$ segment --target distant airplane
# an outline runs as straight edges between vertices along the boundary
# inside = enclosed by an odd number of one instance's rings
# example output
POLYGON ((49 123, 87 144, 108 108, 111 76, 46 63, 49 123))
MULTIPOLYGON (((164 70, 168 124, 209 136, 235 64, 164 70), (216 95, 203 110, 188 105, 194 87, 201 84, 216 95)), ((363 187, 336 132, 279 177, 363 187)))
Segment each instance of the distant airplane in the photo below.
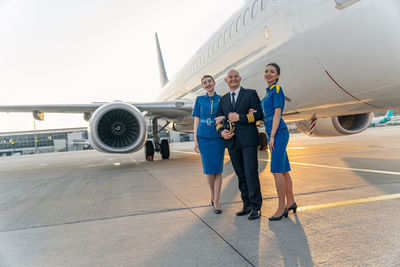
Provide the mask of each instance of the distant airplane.
POLYGON ((170 153, 168 141, 159 139, 158 120, 166 121, 162 128, 169 127, 182 132, 193 132, 192 108, 195 97, 204 93, 199 80, 205 73, 215 76, 218 95, 229 91, 223 79, 228 70, 234 68, 241 73, 243 87, 256 89, 260 97, 264 97, 266 84, 263 78, 264 68, 267 63, 275 62, 279 64, 282 70, 280 82, 285 92, 286 102, 284 117, 286 121, 297 121, 297 127, 306 134, 313 136, 334 136, 354 134, 365 130, 370 124, 373 112, 400 107, 400 76, 397 72, 400 68, 399 52, 400 42, 400 6, 398 0, 324 0, 290 1, 250 0, 239 10, 216 32, 212 35, 198 51, 170 81, 167 77, 157 35, 156 38, 161 84, 163 91, 157 102, 145 103, 118 102, 66 105, 54 105, 0 106, 0 112, 32 112, 35 119, 42 120, 45 112, 62 113, 83 113, 84 117, 89 123, 89 141, 95 149, 109 153, 128 153, 138 151, 144 146, 146 158, 154 156, 154 150, 161 153, 162 158, 168 158, 170 153), (152 120, 153 130, 153 141, 147 140, 147 131, 145 116, 152 120))
POLYGON ((387 122, 387 125, 400 125, 400 116, 392 116, 390 121, 387 122))
POLYGON ((388 110, 388 111, 385 116, 377 117, 372 118, 372 120, 370 124, 372 127, 385 124, 385 123, 390 121, 393 115, 393 110, 388 110))

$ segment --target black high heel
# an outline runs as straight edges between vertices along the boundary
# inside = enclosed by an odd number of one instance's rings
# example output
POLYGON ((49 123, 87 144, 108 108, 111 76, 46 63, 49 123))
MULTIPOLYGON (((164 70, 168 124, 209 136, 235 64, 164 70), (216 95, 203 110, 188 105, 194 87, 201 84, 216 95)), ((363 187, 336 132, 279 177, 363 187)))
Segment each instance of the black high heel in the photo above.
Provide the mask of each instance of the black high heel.
POLYGON ((222 210, 221 209, 217 209, 213 204, 213 207, 216 215, 217 214, 221 214, 222 212, 222 210))
POLYGON ((296 213, 297 209, 297 204, 294 202, 288 209, 288 211, 293 210, 293 213, 296 213))
POLYGON ((214 208, 214 203, 212 199, 211 202, 211 204, 214 208))
POLYGON ((273 216, 269 218, 269 221, 276 221, 280 220, 284 217, 287 218, 288 216, 288 212, 289 212, 287 208, 286 207, 282 215, 278 217, 273 217, 273 216))

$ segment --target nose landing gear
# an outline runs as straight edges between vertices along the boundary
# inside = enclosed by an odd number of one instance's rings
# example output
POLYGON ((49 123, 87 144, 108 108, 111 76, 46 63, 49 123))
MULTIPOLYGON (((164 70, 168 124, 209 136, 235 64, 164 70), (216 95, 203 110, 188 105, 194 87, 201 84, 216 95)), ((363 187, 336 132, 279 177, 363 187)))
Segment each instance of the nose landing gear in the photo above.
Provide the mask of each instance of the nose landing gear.
POLYGON ((145 157, 147 161, 153 161, 155 152, 160 152, 162 159, 169 159, 170 155, 170 152, 169 143, 167 139, 163 139, 160 143, 159 133, 170 123, 168 121, 159 131, 158 129, 158 125, 157 118, 153 118, 152 121, 152 135, 153 141, 150 140, 146 141, 145 148, 145 157))

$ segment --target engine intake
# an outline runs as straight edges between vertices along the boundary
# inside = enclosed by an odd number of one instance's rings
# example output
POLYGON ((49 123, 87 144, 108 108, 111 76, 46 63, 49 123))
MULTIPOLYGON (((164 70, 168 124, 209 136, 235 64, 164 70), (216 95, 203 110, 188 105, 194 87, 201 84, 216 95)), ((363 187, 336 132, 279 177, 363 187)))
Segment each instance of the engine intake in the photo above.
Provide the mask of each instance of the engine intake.
POLYGON ((133 105, 121 102, 113 102, 102 106, 95 111, 91 119, 89 130, 90 141, 93 147, 99 151, 111 153, 128 153, 137 151, 141 149, 145 143, 147 138, 147 134, 146 123, 144 117, 139 110, 135 107, 133 105))
POLYGON ((311 136, 325 137, 349 135, 358 133, 365 130, 369 125, 372 119, 373 115, 372 113, 365 113, 359 114, 334 117, 322 118, 317 119, 314 127, 311 131, 311 121, 307 120, 296 122, 298 129, 304 133, 311 136))

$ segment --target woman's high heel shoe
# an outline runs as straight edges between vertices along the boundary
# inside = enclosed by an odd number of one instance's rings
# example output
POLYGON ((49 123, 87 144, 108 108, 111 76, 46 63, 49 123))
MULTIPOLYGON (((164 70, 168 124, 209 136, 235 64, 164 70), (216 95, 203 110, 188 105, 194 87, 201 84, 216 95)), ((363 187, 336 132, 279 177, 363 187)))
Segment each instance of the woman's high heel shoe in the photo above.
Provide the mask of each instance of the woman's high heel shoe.
POLYGON ((213 207, 216 215, 217 214, 221 214, 222 212, 222 210, 221 209, 217 209, 213 204, 213 207))
POLYGON ((297 204, 294 202, 288 209, 288 211, 293 210, 293 213, 296 213, 297 209, 297 204))
POLYGON ((214 206, 214 203, 212 199, 211 201, 211 205, 214 206))
POLYGON ((276 221, 280 220, 284 217, 287 218, 288 216, 288 212, 289 212, 287 208, 286 207, 282 215, 278 217, 273 217, 273 216, 269 218, 269 221, 276 221))

